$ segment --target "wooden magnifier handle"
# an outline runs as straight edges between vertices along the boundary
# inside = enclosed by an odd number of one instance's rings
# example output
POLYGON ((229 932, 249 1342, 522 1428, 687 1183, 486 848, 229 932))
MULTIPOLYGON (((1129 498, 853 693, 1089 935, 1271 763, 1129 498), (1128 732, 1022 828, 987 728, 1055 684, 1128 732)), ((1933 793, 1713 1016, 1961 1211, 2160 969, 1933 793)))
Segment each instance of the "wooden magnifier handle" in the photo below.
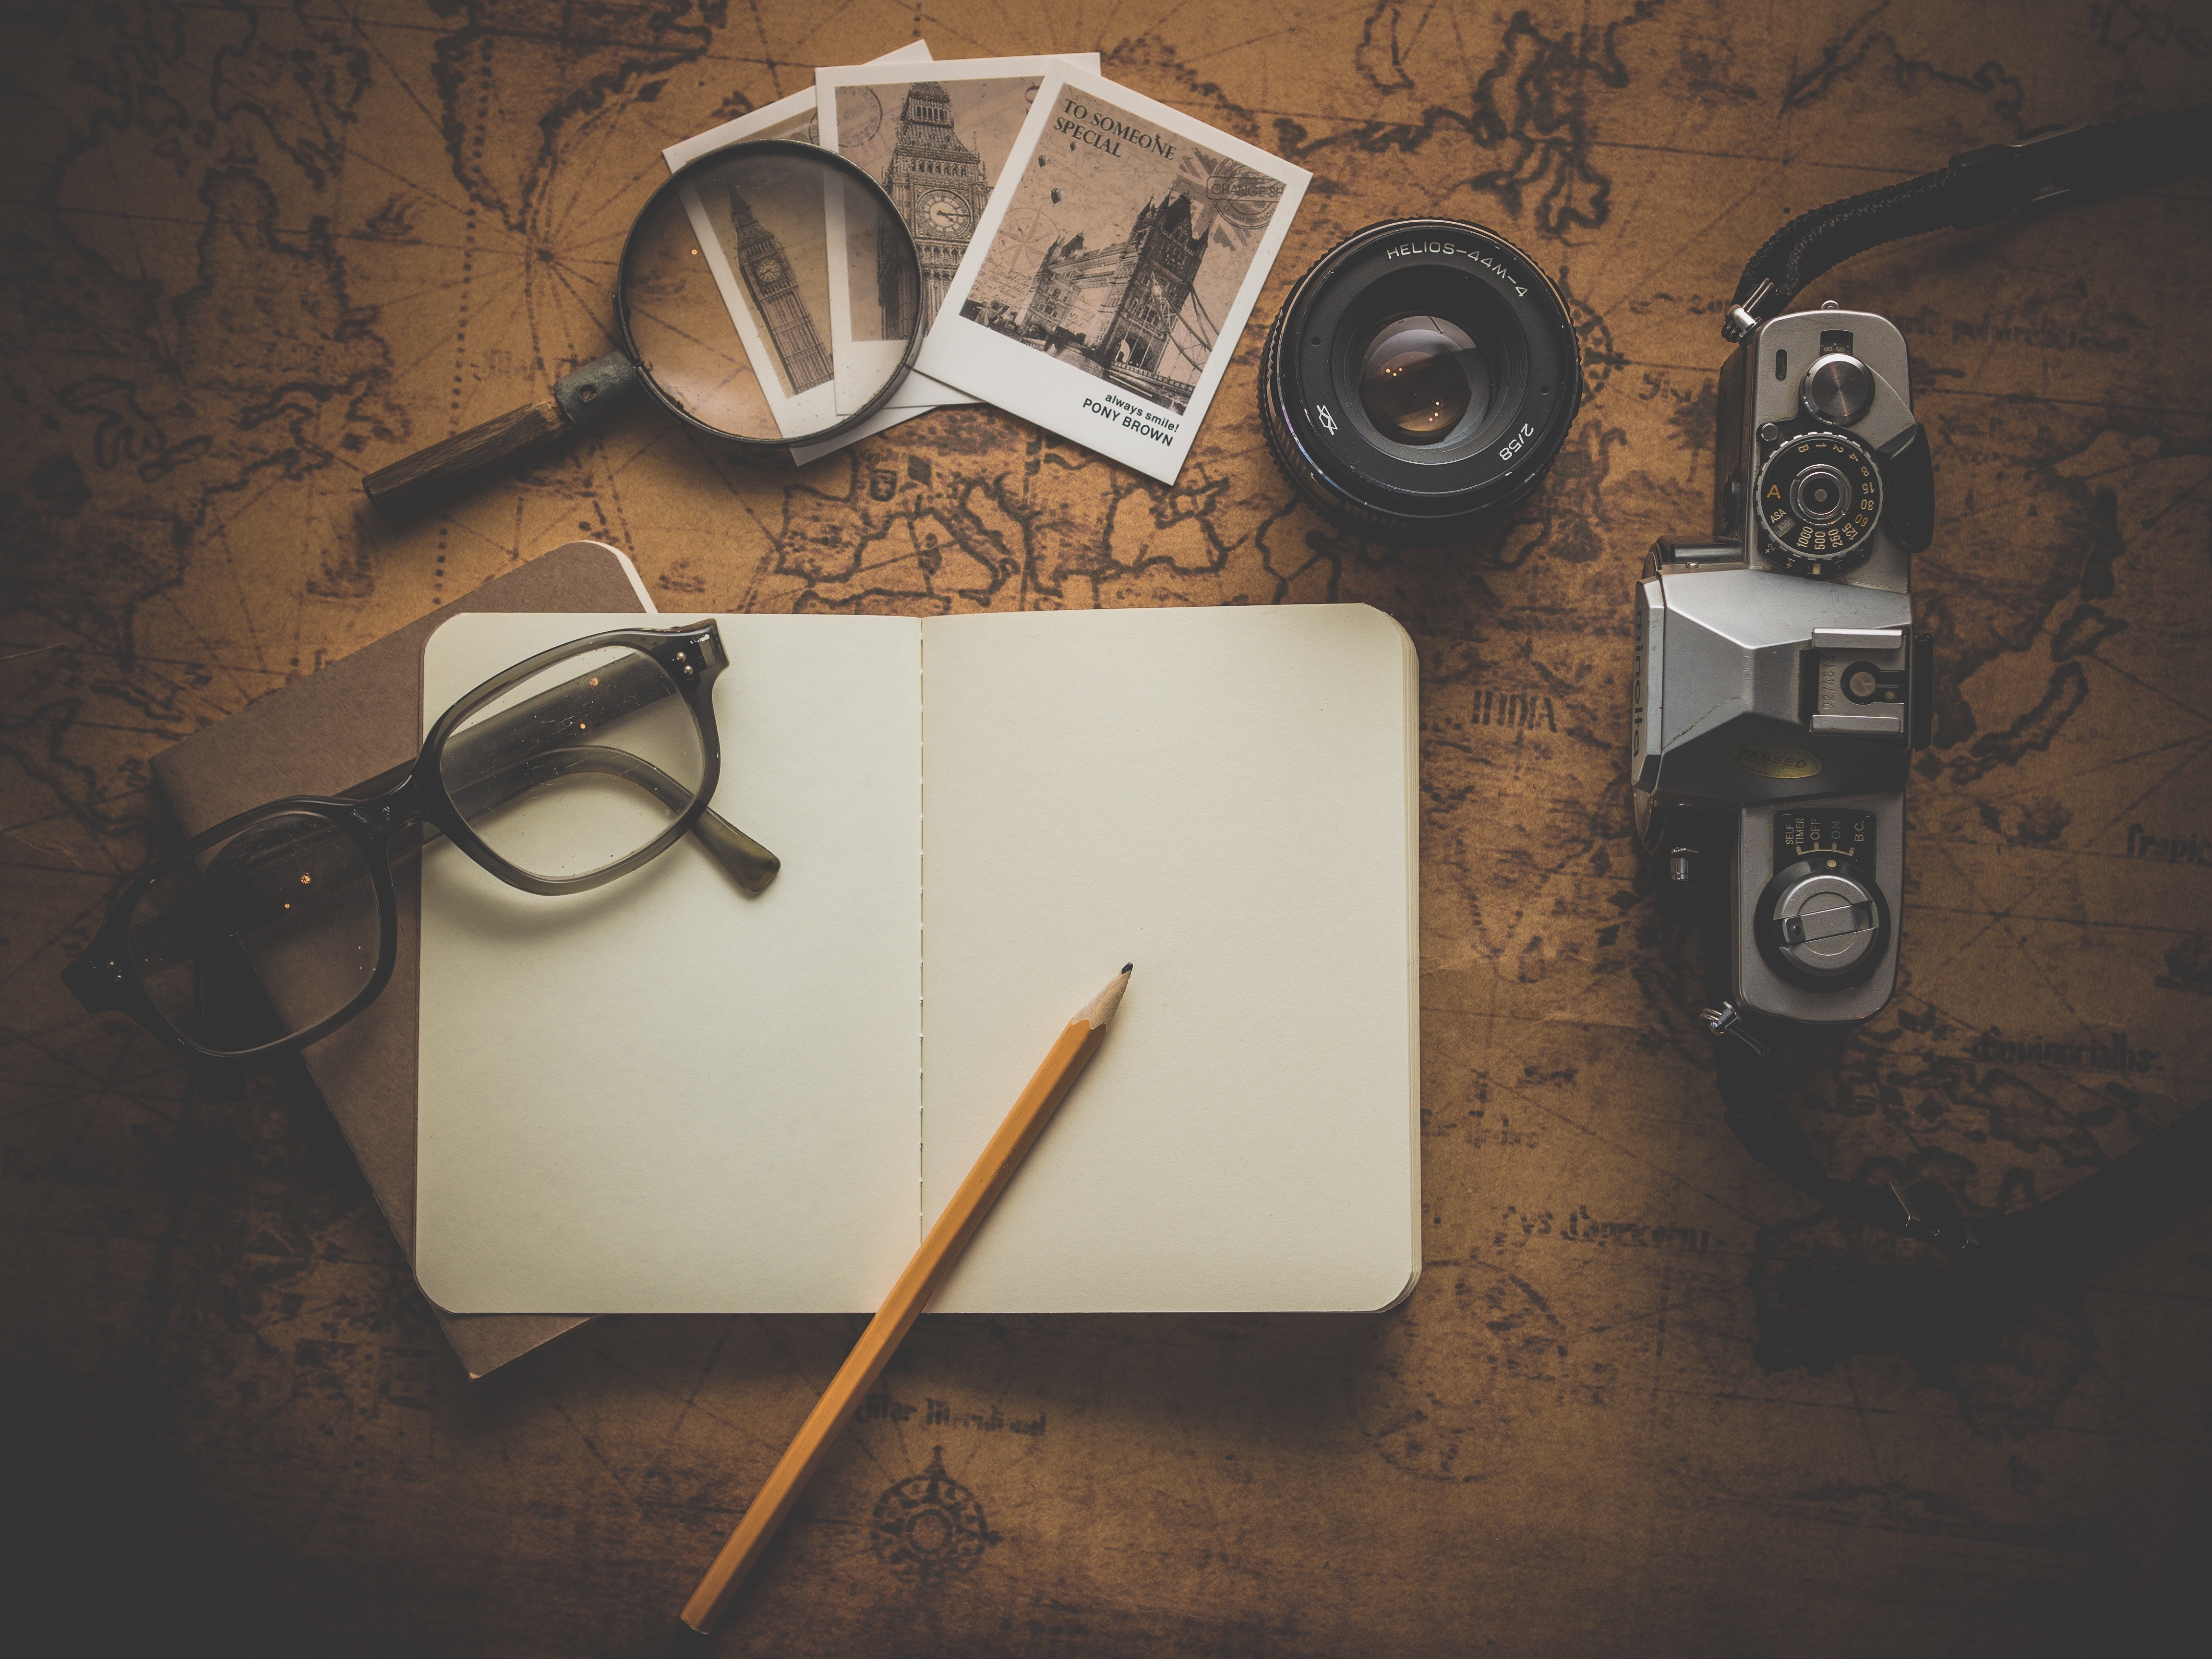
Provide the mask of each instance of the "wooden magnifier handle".
POLYGON ((393 519, 405 518, 448 496, 468 478, 486 468, 521 457, 562 438, 629 399, 640 386, 639 371, 626 356, 617 351, 584 365, 556 382, 550 395, 426 447, 363 478, 363 490, 380 514, 393 519))

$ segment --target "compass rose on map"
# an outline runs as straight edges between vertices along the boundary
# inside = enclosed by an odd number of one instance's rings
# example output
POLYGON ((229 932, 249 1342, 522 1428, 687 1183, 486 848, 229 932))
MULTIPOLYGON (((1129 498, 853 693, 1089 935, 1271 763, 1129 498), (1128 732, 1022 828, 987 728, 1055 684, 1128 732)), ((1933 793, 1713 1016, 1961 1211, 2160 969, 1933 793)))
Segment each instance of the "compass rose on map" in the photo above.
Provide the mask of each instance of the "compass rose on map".
POLYGON ((981 1507, 969 1489, 949 1475, 943 1464, 943 1447, 936 1446, 927 1468, 890 1486, 878 1501, 870 1527, 873 1552, 899 1579, 932 1584, 971 1569, 986 1547, 1000 1540, 988 1527, 981 1507))

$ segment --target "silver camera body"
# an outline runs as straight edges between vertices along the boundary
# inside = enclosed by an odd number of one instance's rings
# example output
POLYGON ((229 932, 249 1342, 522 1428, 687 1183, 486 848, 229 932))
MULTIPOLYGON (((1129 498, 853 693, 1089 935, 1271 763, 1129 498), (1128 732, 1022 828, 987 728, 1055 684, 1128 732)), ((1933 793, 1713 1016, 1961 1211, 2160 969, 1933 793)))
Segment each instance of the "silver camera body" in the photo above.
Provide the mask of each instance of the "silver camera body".
POLYGON ((1909 353, 1900 331, 1882 316, 1828 307, 1780 315, 1754 327, 1722 374, 1711 535, 1661 539, 1648 559, 1637 594, 1631 774, 1638 836, 1674 881, 1693 883, 1705 906, 1710 992, 1717 1030, 1735 1012, 1820 1025, 1856 1023, 1879 1012, 1895 988, 1904 870, 1905 793, 1912 749, 1926 745, 1932 714, 1930 641, 1914 629, 1910 556, 1928 546, 1934 520, 1929 445, 1911 405, 1909 353))

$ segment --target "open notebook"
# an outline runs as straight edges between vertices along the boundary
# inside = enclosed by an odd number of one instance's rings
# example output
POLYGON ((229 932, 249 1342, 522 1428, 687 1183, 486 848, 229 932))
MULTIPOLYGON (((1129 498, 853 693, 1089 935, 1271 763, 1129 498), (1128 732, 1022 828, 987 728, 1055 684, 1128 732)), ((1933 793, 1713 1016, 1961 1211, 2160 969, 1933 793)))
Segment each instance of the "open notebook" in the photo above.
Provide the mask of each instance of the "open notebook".
MULTIPOLYGON (((931 618, 721 616, 731 665, 715 690, 725 764, 714 806, 783 858, 776 884, 751 900, 688 842, 635 874, 586 895, 548 900, 510 890, 441 842, 423 870, 416 1269, 434 1302, 460 1311, 830 1311, 873 1309, 1064 1023, 1127 960, 1137 971, 1109 1041, 941 1296, 938 1311, 1345 1310, 1387 1305, 1409 1289, 1419 1262, 1415 659, 1409 637, 1379 611, 1337 605, 1031 613, 931 618)), ((426 648, 424 708, 434 714, 512 661, 629 618, 516 614, 454 617, 426 648)))

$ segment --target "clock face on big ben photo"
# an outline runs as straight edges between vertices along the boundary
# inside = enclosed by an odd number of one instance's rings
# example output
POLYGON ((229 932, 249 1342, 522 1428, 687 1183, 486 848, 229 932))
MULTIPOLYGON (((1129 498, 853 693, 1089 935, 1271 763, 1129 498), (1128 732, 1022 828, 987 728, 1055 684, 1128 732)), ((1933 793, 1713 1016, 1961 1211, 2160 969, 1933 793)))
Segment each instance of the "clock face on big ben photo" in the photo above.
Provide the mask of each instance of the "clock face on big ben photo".
POLYGON ((787 279, 787 270, 781 260, 772 253, 761 256, 754 261, 753 270, 756 281, 763 287, 772 288, 781 285, 787 279))
POLYGON ((915 228, 924 233, 949 237, 965 236, 972 228, 973 220, 967 201, 957 193, 939 190, 924 194, 917 204, 915 228))

